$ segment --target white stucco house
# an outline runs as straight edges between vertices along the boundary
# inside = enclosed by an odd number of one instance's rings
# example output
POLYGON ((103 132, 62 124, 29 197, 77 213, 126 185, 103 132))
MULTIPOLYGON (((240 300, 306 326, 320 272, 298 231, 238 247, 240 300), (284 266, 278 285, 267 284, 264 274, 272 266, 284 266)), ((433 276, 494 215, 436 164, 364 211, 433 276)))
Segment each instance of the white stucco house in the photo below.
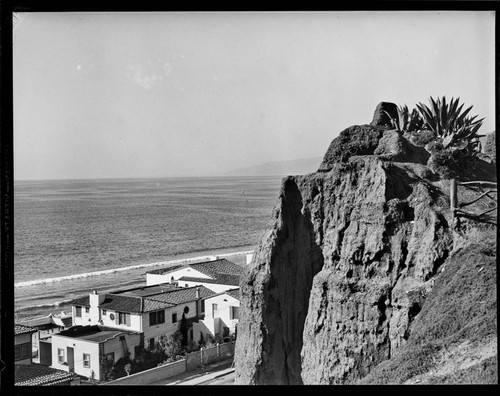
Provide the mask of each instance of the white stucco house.
POLYGON ((205 341, 210 337, 226 337, 236 332, 237 324, 239 320, 240 292, 239 288, 229 290, 210 297, 205 300, 205 318, 193 324, 193 336, 195 341, 201 340, 205 341))
POLYGON ((198 285, 204 286, 216 293, 222 292, 239 287, 240 278, 245 268, 241 266, 224 259, 217 259, 215 260, 202 262, 177 265, 173 267, 148 271, 146 274, 146 284, 149 285, 163 284, 167 283, 176 284, 181 287, 190 287, 198 285))
POLYGON ((81 376, 98 380, 103 379, 103 359, 113 362, 117 361, 128 353, 133 360, 138 352, 138 348, 142 348, 143 336, 141 332, 123 330, 96 325, 88 325, 86 326, 75 326, 53 335, 51 340, 52 354, 52 368, 77 374, 81 376))
MULTIPOLYGON (((153 348, 162 336, 168 337, 180 328, 180 324, 183 314, 187 320, 189 326, 205 314, 203 300, 215 294, 213 291, 203 286, 181 287, 171 284, 161 284, 111 292, 113 293, 100 294, 96 292, 72 301, 72 311, 73 325, 87 326, 92 325, 98 325, 116 329, 143 333, 145 348, 153 348)), ((188 341, 192 341, 192 330, 188 334, 188 341)))

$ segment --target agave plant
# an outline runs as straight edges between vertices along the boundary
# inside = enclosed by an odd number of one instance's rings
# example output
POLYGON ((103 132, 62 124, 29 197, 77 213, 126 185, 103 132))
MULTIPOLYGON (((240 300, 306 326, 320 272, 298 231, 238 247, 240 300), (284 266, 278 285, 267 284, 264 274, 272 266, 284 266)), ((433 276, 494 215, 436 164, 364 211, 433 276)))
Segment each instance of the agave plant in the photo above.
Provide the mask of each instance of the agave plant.
POLYGON ((477 116, 472 117, 466 117, 473 107, 472 105, 462 112, 463 104, 459 105, 459 98, 455 99, 452 98, 449 104, 446 101, 445 95, 441 99, 434 100, 431 96, 430 99, 431 107, 421 103, 417 104, 417 108, 423 120, 424 126, 428 129, 432 130, 436 135, 442 139, 443 148, 453 147, 460 148, 471 147, 477 150, 480 135, 476 134, 481 126, 484 119, 476 120, 477 116))
POLYGON ((423 126, 423 121, 420 115, 416 109, 414 109, 410 112, 407 106, 406 105, 402 106, 398 106, 397 109, 398 117, 394 118, 387 112, 385 112, 388 116, 390 118, 392 127, 396 130, 403 133, 406 132, 411 132, 419 130, 423 126))

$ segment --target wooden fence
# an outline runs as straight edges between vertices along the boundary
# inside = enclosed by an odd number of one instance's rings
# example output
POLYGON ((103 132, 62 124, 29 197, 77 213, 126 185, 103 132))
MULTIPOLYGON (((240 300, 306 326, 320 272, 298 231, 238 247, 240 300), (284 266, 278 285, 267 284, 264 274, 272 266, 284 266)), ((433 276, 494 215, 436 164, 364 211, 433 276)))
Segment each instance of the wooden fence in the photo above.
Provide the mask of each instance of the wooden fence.
POLYGON ((454 218, 462 217, 471 219, 477 221, 497 225, 496 216, 492 216, 492 212, 497 210, 497 182, 480 181, 458 182, 454 179, 452 179, 450 185, 450 208, 454 218), (472 200, 467 202, 459 203, 458 200, 457 186, 465 186, 471 188, 476 191, 479 195, 472 200), (465 207, 473 204, 482 199, 489 199, 494 202, 494 205, 480 212, 471 212, 462 209, 465 207))

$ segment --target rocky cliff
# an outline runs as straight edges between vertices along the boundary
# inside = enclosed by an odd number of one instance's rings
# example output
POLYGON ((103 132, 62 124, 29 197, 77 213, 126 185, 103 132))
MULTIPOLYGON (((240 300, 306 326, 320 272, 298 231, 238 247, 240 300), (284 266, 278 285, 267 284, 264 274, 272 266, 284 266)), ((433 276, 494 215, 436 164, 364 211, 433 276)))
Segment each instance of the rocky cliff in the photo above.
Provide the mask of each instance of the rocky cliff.
MULTIPOLYGON (((450 181, 433 172, 431 153, 413 144, 399 133, 390 129, 384 111, 393 112, 394 104, 382 103, 377 107, 372 124, 349 127, 332 141, 317 172, 302 176, 291 176, 284 179, 272 220, 240 284, 242 297, 235 356, 236 384, 351 384, 368 377, 380 364, 395 360, 412 341, 412 327, 426 307, 426 302, 445 265, 453 254, 459 242, 477 226, 465 219, 459 224, 452 219, 449 200, 450 181)), ((466 171, 471 175, 482 174, 495 181, 495 165, 483 157, 466 171)), ((459 199, 467 199, 471 192, 466 188, 460 188, 459 199)))

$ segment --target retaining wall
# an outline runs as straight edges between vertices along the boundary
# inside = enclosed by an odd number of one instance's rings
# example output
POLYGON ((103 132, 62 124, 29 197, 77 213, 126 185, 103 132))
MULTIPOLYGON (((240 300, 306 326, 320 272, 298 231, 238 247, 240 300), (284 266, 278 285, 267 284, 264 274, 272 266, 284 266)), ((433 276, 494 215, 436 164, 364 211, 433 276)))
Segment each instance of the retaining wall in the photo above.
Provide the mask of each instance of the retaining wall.
POLYGON ((146 385, 172 377, 195 369, 200 366, 209 364, 226 359, 234 355, 234 342, 230 342, 207 348, 203 348, 198 351, 187 354, 185 359, 174 362, 123 377, 116 380, 105 383, 100 385, 146 385))

